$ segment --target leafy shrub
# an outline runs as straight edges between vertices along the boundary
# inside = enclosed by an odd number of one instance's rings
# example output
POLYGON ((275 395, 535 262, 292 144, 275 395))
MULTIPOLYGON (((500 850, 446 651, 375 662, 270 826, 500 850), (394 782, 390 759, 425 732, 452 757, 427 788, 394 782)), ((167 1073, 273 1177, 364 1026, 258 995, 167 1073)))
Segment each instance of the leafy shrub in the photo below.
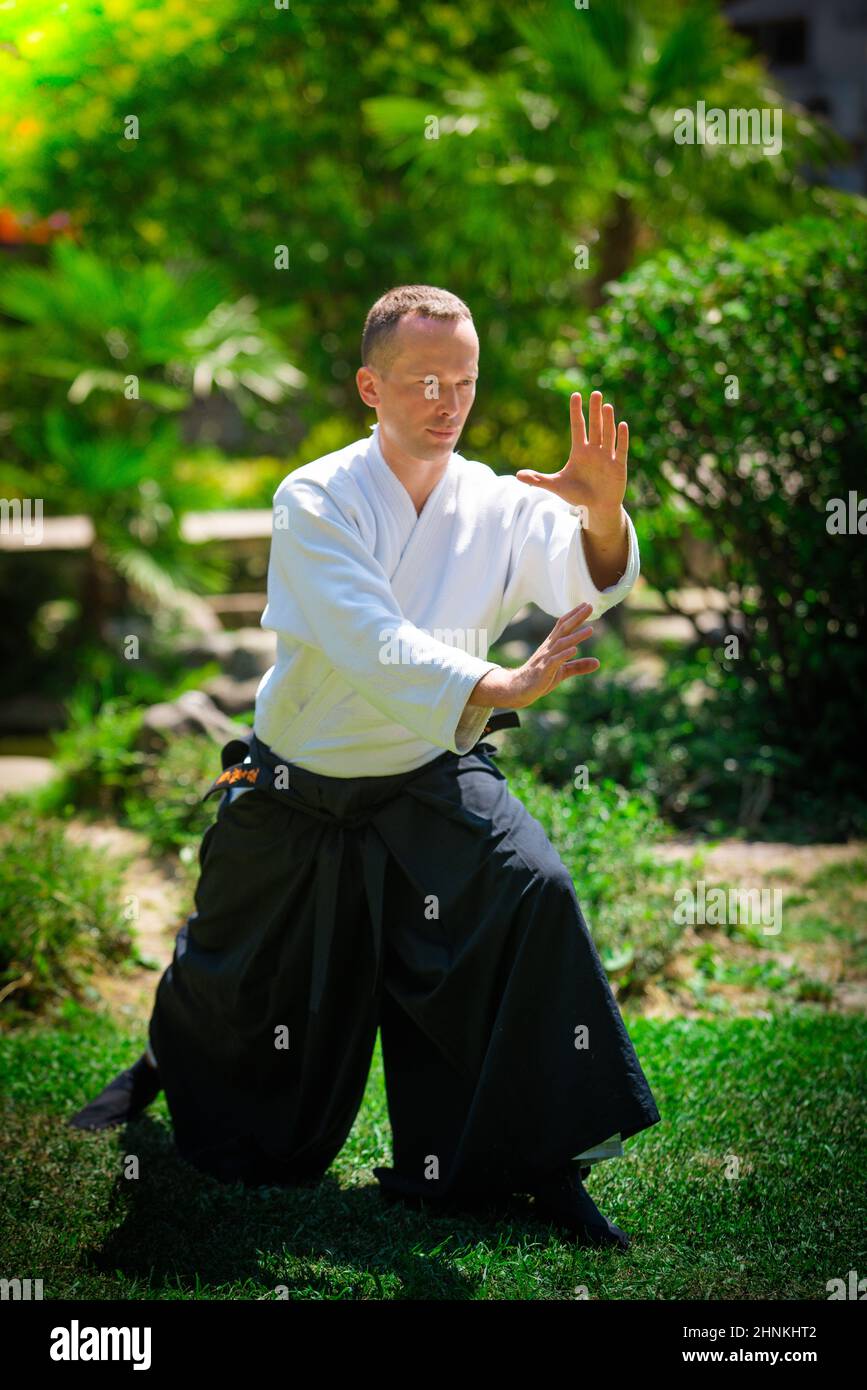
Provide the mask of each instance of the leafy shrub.
POLYGON ((575 890, 606 970, 616 979, 621 995, 638 992, 651 976, 661 970, 675 949, 684 929, 673 922, 671 870, 654 857, 653 848, 666 837, 666 828, 657 816, 651 796, 628 793, 611 781, 590 782, 583 791, 570 787, 557 790, 536 779, 531 771, 516 764, 504 752, 497 759, 509 778, 510 788, 542 826, 574 879, 575 890))
MULTIPOLYGON (((204 818, 196 814, 196 802, 220 768, 218 744, 206 737, 192 736, 174 740, 163 753, 145 753, 135 749, 147 704, 177 697, 183 690, 200 688, 201 677, 210 667, 182 674, 168 689, 159 687, 159 675, 146 671, 123 672, 130 695, 101 699, 98 687, 88 683, 80 684, 67 702, 68 726, 55 736, 55 759, 61 776, 36 795, 35 802, 43 812, 61 814, 93 811, 115 814, 122 822, 149 835, 155 852, 177 848, 198 834, 211 817, 206 806, 204 818)), ((103 685, 113 689, 110 678, 118 665, 110 662, 103 685)))
POLYGON ((650 793, 666 820, 713 835, 743 831, 805 841, 821 837, 837 838, 867 830, 867 808, 863 798, 821 788, 812 791, 791 785, 799 756, 792 749, 770 741, 760 702, 718 679, 716 665, 708 652, 679 649, 672 653, 657 685, 635 685, 627 669, 630 648, 611 632, 593 646, 603 665, 597 674, 565 682, 531 709, 521 711, 522 728, 509 735, 510 756, 554 787, 570 785, 576 766, 585 765, 591 780, 611 779, 635 792, 650 793), (773 799, 774 788, 783 785, 786 796, 773 799))
POLYGON ((153 853, 176 852, 198 840, 214 814, 214 802, 201 802, 204 791, 220 770, 219 744, 205 736, 191 735, 174 739, 165 750, 155 753, 136 752, 134 746, 145 710, 122 701, 109 701, 87 721, 88 702, 84 698, 76 706, 70 727, 57 736, 57 757, 62 777, 34 795, 34 803, 43 812, 65 814, 95 812, 114 815, 119 823, 147 834, 153 853))
MULTIPOLYGON (((91 717, 97 718, 105 704, 120 702, 127 707, 146 706, 175 699, 186 691, 201 688, 209 678, 220 673, 221 666, 215 659, 191 670, 178 650, 178 644, 186 634, 169 626, 166 631, 145 630, 142 655, 135 661, 119 660, 117 648, 85 643, 77 649, 75 665, 77 681, 72 691, 66 689, 64 697, 72 717, 69 722, 76 722, 72 707, 89 709, 91 717)), ((134 618, 130 620, 130 630, 135 631, 134 618)))
POLYGON ((62 779, 61 784, 47 793, 47 800, 53 800, 59 805, 70 803, 77 809, 96 808, 108 812, 116 806, 123 789, 139 774, 146 756, 134 750, 134 744, 142 724, 144 709, 124 700, 109 700, 97 709, 88 693, 79 689, 68 701, 69 725, 55 736, 55 757, 62 779))
POLYGON ((121 819, 127 825, 146 834, 154 854, 177 852, 197 843, 214 816, 218 800, 201 801, 202 796, 221 769, 218 745, 207 738, 190 736, 174 740, 164 752, 147 759, 139 777, 132 782, 122 800, 121 819))
POLYGON ((833 218, 809 217, 745 239, 704 245, 685 257, 655 256, 611 289, 612 303, 595 319, 576 354, 580 367, 549 376, 548 384, 585 393, 601 384, 633 426, 632 475, 644 573, 676 612, 683 585, 712 583, 729 601, 716 635, 698 639, 712 684, 725 696, 729 714, 743 708, 749 728, 763 727, 763 746, 795 758, 774 757, 787 799, 811 790, 862 796, 851 734, 861 710, 867 663, 864 627, 867 553, 862 535, 829 535, 827 503, 864 490, 862 453, 867 411, 864 326, 867 316, 867 218, 839 211, 833 218), (740 637, 739 658, 725 656, 722 633, 740 637))
POLYGON ((39 1010, 70 993, 77 998, 88 974, 98 962, 120 962, 129 956, 134 945, 123 920, 120 898, 121 866, 88 847, 71 844, 61 823, 41 819, 22 799, 5 805, 0 830, 0 990, 5 1022, 39 1010))

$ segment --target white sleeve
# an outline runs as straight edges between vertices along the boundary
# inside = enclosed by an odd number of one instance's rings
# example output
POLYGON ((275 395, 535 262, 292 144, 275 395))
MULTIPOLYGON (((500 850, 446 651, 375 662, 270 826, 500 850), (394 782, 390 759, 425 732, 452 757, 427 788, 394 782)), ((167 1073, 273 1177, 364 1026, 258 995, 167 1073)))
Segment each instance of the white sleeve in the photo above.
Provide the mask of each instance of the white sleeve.
POLYGON ((549 615, 557 618, 586 601, 594 606, 589 619, 597 618, 621 601, 635 584, 640 570, 638 542, 631 518, 627 515, 629 550, 625 572, 616 583, 600 590, 592 580, 585 555, 580 514, 561 499, 541 489, 532 489, 516 481, 516 485, 526 489, 527 497, 519 499, 511 518, 511 551, 502 608, 505 623, 527 602, 532 602, 549 615))
POLYGON ((286 480, 274 496, 275 511, 268 579, 268 604, 261 623, 317 647, 360 695, 386 716, 429 742, 458 753, 466 752, 477 741, 493 707, 467 707, 467 699, 482 675, 498 666, 433 638, 403 615, 384 570, 327 491, 310 480, 286 480))

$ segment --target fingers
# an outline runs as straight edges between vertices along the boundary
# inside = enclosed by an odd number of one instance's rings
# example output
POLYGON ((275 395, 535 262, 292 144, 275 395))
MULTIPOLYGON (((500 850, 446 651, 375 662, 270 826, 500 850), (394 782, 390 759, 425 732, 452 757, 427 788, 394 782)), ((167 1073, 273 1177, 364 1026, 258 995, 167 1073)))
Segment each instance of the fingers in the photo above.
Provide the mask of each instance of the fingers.
POLYGON ((570 421, 573 446, 584 447, 587 443, 587 434, 582 405, 582 399, 580 393, 573 393, 570 398, 570 421))
POLYGON ((562 654, 565 651, 573 649, 581 642, 586 641, 588 637, 592 635, 593 631, 592 625, 588 625, 577 632, 568 634, 551 645, 550 651, 562 654))
POLYGON ((628 448, 628 429, 624 421, 619 427, 616 426, 614 408, 610 403, 603 404, 603 394, 595 390, 590 396, 589 415, 589 443, 594 446, 601 447, 614 459, 615 455, 624 464, 628 448))
POLYGON ((591 445, 600 446, 603 441, 602 408, 602 393, 598 391, 593 391, 590 396, 589 413, 589 441, 591 445))
POLYGON ((598 659, 594 658, 582 658, 571 662, 565 663, 560 669, 558 682, 563 679, 571 675, 578 675, 589 674, 600 668, 600 663, 598 659))
POLYGON ((570 631, 592 613, 592 604, 585 602, 564 614, 559 618, 552 629, 551 636, 557 635, 558 637, 570 631))
POLYGON ((614 408, 611 404, 605 403, 602 408, 603 426, 602 446, 613 457, 615 450, 615 444, 616 434, 614 408))

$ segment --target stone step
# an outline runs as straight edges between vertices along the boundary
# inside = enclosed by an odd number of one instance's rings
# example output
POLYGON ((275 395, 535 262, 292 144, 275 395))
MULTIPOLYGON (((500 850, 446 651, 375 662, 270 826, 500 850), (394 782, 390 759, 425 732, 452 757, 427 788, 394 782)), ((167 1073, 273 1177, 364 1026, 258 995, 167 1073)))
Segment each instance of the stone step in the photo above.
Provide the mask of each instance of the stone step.
POLYGON ((47 784, 56 776, 57 769, 53 761, 47 758, 28 756, 8 755, 0 757, 0 796, 34 790, 47 784))
POLYGON ((223 627, 230 630, 258 625, 267 602, 267 595, 263 592, 253 593, 238 593, 210 596, 206 600, 211 610, 219 620, 223 627))

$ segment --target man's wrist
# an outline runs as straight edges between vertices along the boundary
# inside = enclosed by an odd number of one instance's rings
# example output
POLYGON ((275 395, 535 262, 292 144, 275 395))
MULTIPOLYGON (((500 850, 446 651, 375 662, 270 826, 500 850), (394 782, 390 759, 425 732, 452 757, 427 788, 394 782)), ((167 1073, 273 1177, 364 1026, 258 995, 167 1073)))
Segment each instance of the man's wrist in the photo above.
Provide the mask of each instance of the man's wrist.
POLYGON ((497 667, 483 675, 475 685, 467 701, 467 706, 477 706, 495 708, 510 708, 509 684, 510 674, 506 668, 497 667))
POLYGON ((616 543, 621 539, 626 529, 627 522, 625 510, 622 504, 616 509, 585 508, 582 524, 583 528, 594 540, 603 544, 616 543))

